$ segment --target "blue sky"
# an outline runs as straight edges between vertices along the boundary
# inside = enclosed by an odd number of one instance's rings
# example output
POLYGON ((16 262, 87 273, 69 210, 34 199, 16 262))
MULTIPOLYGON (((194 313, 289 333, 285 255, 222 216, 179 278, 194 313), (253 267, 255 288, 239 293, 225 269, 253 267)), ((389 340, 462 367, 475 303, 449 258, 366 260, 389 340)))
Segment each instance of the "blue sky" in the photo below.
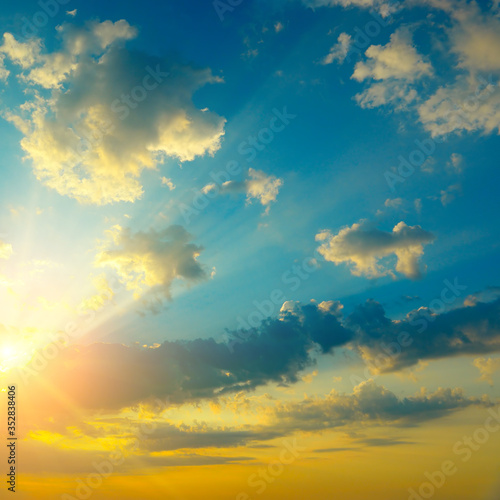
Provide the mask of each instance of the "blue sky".
MULTIPOLYGON (((29 345, 28 358, 71 322, 81 322, 82 313, 93 315, 78 337, 66 345, 99 350, 99 346, 159 346, 167 352, 171 342, 184 341, 197 353, 196 338, 225 344, 254 315, 264 357, 274 351, 264 340, 282 325, 308 330, 307 359, 286 383, 307 383, 306 367, 318 367, 311 387, 316 395, 328 394, 333 376, 348 393, 350 373, 362 371, 378 351, 376 340, 388 339, 419 310, 432 311, 432 323, 419 340, 419 350, 399 354, 375 382, 388 384, 395 394, 411 394, 418 388, 461 387, 474 397, 498 398, 498 293, 498 154, 500 126, 500 12, 498 2, 427 0, 396 2, 388 0, 244 0, 234 7, 223 1, 103 2, 70 0, 64 6, 54 0, 54 15, 44 15, 40 2, 30 1, 4 7, 0 20, 4 34, 0 49, 1 169, 0 198, 0 289, 5 327, 14 328, 29 345), (441 308, 432 308, 450 282, 467 287, 441 308), (324 320, 331 337, 315 329, 324 320), (450 334, 446 344, 448 352, 437 339, 450 334)), ((272 371, 249 381, 249 394, 267 389, 289 403, 272 371)), ((217 398, 200 390, 200 402, 217 398)))

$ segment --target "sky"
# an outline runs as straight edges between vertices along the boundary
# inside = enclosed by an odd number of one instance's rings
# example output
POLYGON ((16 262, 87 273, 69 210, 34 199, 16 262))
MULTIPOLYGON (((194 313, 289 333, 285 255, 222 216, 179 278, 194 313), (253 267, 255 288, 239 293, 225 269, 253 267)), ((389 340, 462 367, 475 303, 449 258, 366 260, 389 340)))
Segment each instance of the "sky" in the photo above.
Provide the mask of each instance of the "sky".
MULTIPOLYGON (((15 474, 3 481, 2 490, 14 487, 19 499, 228 499, 497 500, 500 495, 498 448, 500 441, 500 269, 498 265, 498 158, 500 126, 500 3, 496 0, 215 0, 165 1, 26 0, 3 6, 0 18, 0 423, 6 442, 9 412, 15 407, 15 474)), ((2 445, 2 475, 11 471, 9 448, 2 445)))

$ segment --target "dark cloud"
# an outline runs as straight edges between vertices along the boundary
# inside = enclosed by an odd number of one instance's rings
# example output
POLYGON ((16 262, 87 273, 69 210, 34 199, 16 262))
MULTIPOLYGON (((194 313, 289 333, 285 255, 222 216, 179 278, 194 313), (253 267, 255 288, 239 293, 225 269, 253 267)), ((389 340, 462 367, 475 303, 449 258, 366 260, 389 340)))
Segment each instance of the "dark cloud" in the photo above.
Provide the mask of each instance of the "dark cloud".
POLYGON ((473 355, 494 352, 500 350, 500 298, 489 303, 465 300, 470 306, 461 307, 441 314, 435 314, 430 308, 423 308, 410 312, 404 319, 396 321, 386 317, 383 305, 371 300, 360 306, 346 319, 346 325, 357 333, 353 345, 359 349, 367 362, 382 372, 394 371, 417 364, 421 360, 435 359, 461 355, 473 355))
POLYGON ((169 398, 172 403, 177 404, 220 396, 224 393, 255 389, 270 382, 287 384, 299 381, 299 372, 315 363, 313 351, 330 352, 334 347, 346 344, 351 338, 351 333, 341 325, 338 310, 311 304, 299 308, 299 313, 286 311, 280 318, 266 320, 257 328, 250 331, 234 332, 237 341, 231 344, 219 343, 212 339, 198 339, 190 341, 168 341, 153 350, 131 346, 98 343, 86 346, 71 346, 66 348, 37 376, 30 377, 28 387, 33 401, 40 400, 40 405, 45 408, 59 407, 62 395, 82 408, 97 410, 102 409, 117 409, 153 398, 169 398), (55 389, 47 394, 47 386, 55 389), (44 398, 50 398, 53 406, 44 398))

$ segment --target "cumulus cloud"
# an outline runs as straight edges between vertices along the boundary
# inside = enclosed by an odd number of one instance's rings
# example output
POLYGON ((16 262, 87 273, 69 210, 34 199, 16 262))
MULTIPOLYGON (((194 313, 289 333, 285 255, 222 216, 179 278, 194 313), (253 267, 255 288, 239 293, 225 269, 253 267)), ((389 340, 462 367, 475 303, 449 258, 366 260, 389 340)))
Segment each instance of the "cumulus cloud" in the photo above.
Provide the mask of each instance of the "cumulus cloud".
POLYGON ((146 232, 141 231, 134 234, 130 229, 115 225, 108 233, 108 239, 103 242, 95 259, 95 265, 99 267, 107 267, 115 270, 121 280, 137 299, 146 293, 171 299, 171 288, 175 280, 179 279, 193 283, 207 278, 207 274, 197 259, 203 248, 191 243, 192 236, 181 226, 171 226, 160 231, 152 229, 146 232))
POLYGON ((318 250, 325 259, 338 265, 344 263, 350 265, 352 275, 363 276, 370 278, 376 278, 388 275, 395 276, 391 264, 385 258, 392 255, 396 257, 395 271, 415 280, 421 276, 419 260, 423 253, 423 247, 435 239, 433 234, 424 230, 419 226, 408 226, 402 221, 395 226, 391 232, 370 228, 366 221, 362 221, 333 234, 328 229, 316 234, 316 241, 322 242, 318 250))
POLYGON ((32 162, 35 175, 44 184, 83 203, 103 204, 121 201, 133 202, 142 196, 141 174, 144 169, 153 169, 168 156, 184 162, 206 154, 213 155, 219 148, 226 120, 205 108, 199 109, 192 103, 193 94, 204 85, 222 81, 208 69, 196 69, 171 59, 159 58, 127 50, 123 44, 137 35, 137 30, 122 19, 114 23, 92 21, 81 29, 66 23, 58 28, 62 46, 59 51, 42 53, 38 42, 19 43, 9 34, 4 35, 3 52, 25 71, 19 76, 32 90, 34 98, 17 109, 6 113, 6 117, 25 135, 20 144, 32 162))
POLYGON ((338 43, 333 46, 330 50, 330 52, 326 55, 322 61, 322 64, 326 65, 330 64, 334 62, 343 63, 345 60, 349 52, 352 45, 352 39, 350 35, 346 33, 341 33, 338 38, 338 43))
POLYGON ((249 168, 248 173, 248 179, 241 181, 226 181, 220 187, 213 183, 209 184, 201 190, 205 193, 220 190, 221 194, 242 193, 246 193, 247 199, 247 203, 251 203, 256 200, 269 209, 269 205, 276 200, 280 188, 283 184, 283 180, 272 175, 267 175, 265 172, 249 168))
POLYGON ((366 90, 355 97, 362 107, 374 107, 383 105, 391 102, 400 105, 414 101, 417 97, 417 93, 411 84, 422 77, 433 73, 432 68, 417 51, 412 42, 409 31, 400 29, 391 35, 390 42, 384 46, 378 45, 372 45, 365 52, 367 59, 356 64, 352 78, 360 82, 366 80, 376 80, 366 90))

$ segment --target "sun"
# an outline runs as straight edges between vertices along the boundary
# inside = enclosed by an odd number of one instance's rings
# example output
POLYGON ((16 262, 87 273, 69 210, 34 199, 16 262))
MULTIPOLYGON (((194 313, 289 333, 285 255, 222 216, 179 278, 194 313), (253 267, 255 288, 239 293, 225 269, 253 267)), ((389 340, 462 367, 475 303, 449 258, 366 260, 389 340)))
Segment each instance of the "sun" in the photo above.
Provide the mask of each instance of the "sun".
POLYGON ((0 372, 5 372, 21 365, 25 363, 28 356, 27 349, 23 349, 22 345, 10 344, 5 344, 0 346, 0 372))
POLYGON ((16 352, 16 348, 15 348, 12 346, 3 346, 5 347, 2 347, 1 355, 2 353, 2 358, 7 359, 15 356, 16 352))

